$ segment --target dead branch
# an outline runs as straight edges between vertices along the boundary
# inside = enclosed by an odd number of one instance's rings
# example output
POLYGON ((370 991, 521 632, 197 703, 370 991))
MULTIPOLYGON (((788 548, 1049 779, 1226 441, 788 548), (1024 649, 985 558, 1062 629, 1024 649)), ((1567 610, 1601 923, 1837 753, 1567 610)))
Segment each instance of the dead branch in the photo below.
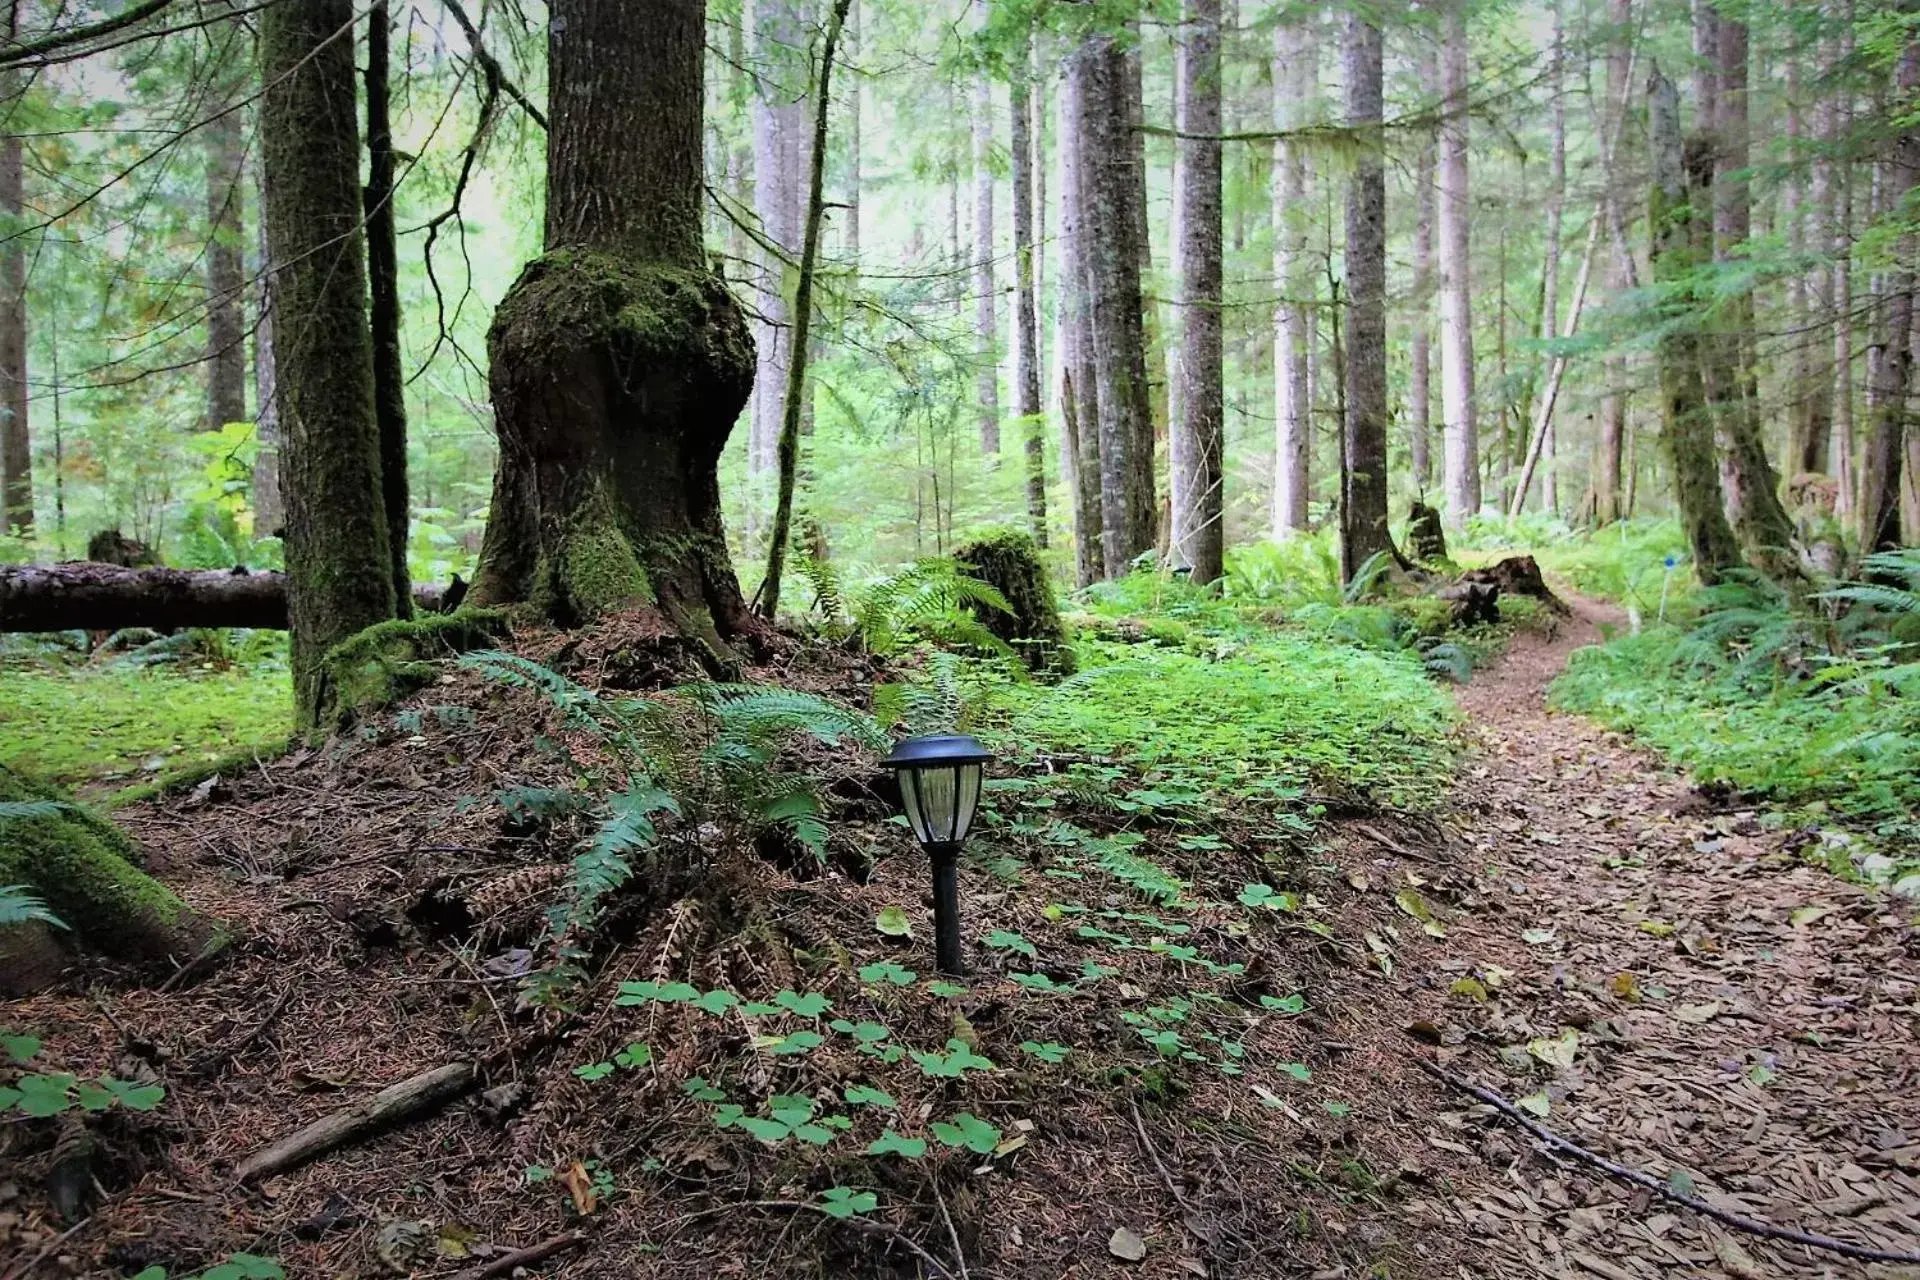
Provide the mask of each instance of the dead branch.
POLYGON ((479 31, 471 21, 459 0, 444 0, 445 6, 468 39, 473 56, 480 64, 489 83, 495 85, 525 111, 530 118, 544 130, 548 128, 547 118, 524 94, 506 74, 497 60, 484 48, 479 31))
POLYGON ((1570 1156, 1606 1173, 1736 1230, 1762 1238, 1820 1249, 1863 1261, 1912 1264, 1920 1263, 1920 1251, 1906 1252, 1864 1246, 1813 1233, 1781 1227, 1723 1210, 1697 1197, 1675 1190, 1669 1183, 1643 1171, 1615 1163, 1584 1148, 1550 1130, 1491 1089, 1456 1076, 1416 1053, 1408 1055, 1416 1065, 1449 1087, 1487 1105, 1528 1132, 1551 1151, 1570 1156))
POLYGON ((20 43, 9 49, 0 52, 0 66, 17 64, 77 44, 109 35, 142 21, 168 7, 175 0, 145 0, 112 17, 89 25, 50 34, 38 40, 20 43))
POLYGON ((244 1184, 289 1169, 380 1129, 412 1119, 468 1090, 477 1078, 472 1062, 456 1062, 437 1067, 395 1084, 366 1099, 326 1116, 249 1157, 235 1169, 235 1179, 244 1184))
POLYGON ((519 1267, 535 1265, 559 1253, 575 1248, 588 1238, 584 1231, 575 1230, 553 1237, 534 1245, 505 1253, 481 1266, 459 1274, 454 1280, 491 1280, 496 1277, 510 1274, 519 1267))

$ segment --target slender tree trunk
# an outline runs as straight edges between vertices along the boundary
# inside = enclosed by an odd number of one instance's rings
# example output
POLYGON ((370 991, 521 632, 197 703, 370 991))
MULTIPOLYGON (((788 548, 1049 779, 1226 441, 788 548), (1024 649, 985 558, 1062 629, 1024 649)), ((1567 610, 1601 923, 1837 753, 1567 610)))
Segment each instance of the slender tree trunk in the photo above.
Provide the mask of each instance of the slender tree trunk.
POLYGON ((852 0, 834 0, 822 46, 812 135, 807 150, 809 161, 807 205, 794 298, 793 356, 784 393, 782 424, 777 447, 778 488, 775 514, 769 541, 768 567, 756 600, 762 616, 770 620, 777 616, 787 544, 790 536, 799 459, 812 312, 812 297, 824 203, 824 174, 828 155, 831 78, 836 50, 852 0))
POLYGON ((1355 10, 1346 17, 1345 56, 1346 125, 1354 132, 1358 150, 1349 182, 1346 213, 1346 289, 1348 293, 1345 362, 1344 460, 1341 511, 1342 578, 1350 583, 1372 557, 1392 549, 1388 523, 1386 349, 1385 345, 1386 209, 1383 152, 1383 45, 1381 29, 1355 10))
MULTIPOLYGON (((1916 276, 1913 264, 1920 249, 1920 236, 1903 235, 1887 285, 1887 297, 1881 321, 1885 328, 1876 341, 1884 348, 1879 367, 1876 400, 1863 461, 1859 537, 1863 552, 1890 550, 1902 545, 1901 490, 1912 379, 1916 276)), ((1920 129, 1907 120, 1886 143, 1887 205, 1899 209, 1920 179, 1920 129)), ((1911 102, 1920 87, 1920 40, 1909 40, 1900 60, 1897 75, 1898 101, 1911 102)))
POLYGON ((755 356, 747 323, 708 261, 702 244, 704 0, 555 0, 548 31, 551 119, 547 137, 546 253, 528 265, 497 310, 489 340, 490 378, 500 450, 489 523, 473 595, 481 603, 527 603, 565 625, 650 601, 682 635, 707 643, 720 667, 730 666, 731 642, 761 633, 740 593, 722 529, 717 460, 751 388, 755 356))
POLYGON ((242 189, 240 180, 244 162, 243 122, 240 113, 233 110, 207 126, 206 191, 209 237, 207 252, 208 315, 207 332, 207 430, 218 430, 230 422, 246 422, 246 353, 243 317, 242 189))
MULTIPOLYGON (((1710 336, 1711 367, 1706 379, 1723 445, 1723 477, 1731 521, 1750 557, 1773 576, 1792 576, 1799 572, 1792 550, 1793 528, 1779 497, 1776 476, 1765 450, 1752 357, 1754 309, 1751 291, 1741 293, 1725 305, 1723 321, 1710 336)), ((1716 259, 1727 264, 1743 257, 1751 221, 1748 128, 1748 28, 1709 9, 1714 29, 1718 95, 1715 112, 1714 224, 1716 259)))
MULTIPOLYGON (((1446 502, 1450 519, 1459 524, 1477 513, 1482 502, 1472 326, 1470 251, 1471 200, 1469 183, 1468 52, 1465 18, 1466 0, 1446 0, 1442 9, 1441 65, 1444 99, 1439 148, 1437 201, 1440 244, 1440 306, 1446 502)), ((1350 351, 1357 347, 1357 336, 1349 336, 1350 351)))
MULTIPOLYGON (((1182 316, 1181 393, 1182 420, 1174 424, 1172 563, 1190 569, 1192 582, 1214 583, 1223 572, 1224 335, 1222 326, 1223 250, 1222 147, 1216 137, 1189 137, 1179 141, 1182 164, 1176 198, 1182 235, 1177 248, 1182 316)), ((1222 90, 1220 0, 1188 0, 1180 48, 1184 131, 1198 135, 1217 135, 1221 132, 1222 90)))
MULTIPOLYGON (((1560 303, 1559 288, 1566 180, 1565 38, 1562 0, 1552 0, 1552 45, 1550 75, 1551 113, 1547 239, 1542 281, 1540 337, 1549 341, 1558 335, 1560 303)), ((1559 510, 1556 426, 1552 403, 1548 402, 1538 430, 1546 463, 1543 491, 1545 509, 1552 514, 1559 510)), ((1523 486, 1517 496, 1516 506, 1523 506, 1527 495, 1523 486)), ((1607 132, 1603 113, 1600 132, 1607 132)), ((1603 217, 1603 210, 1595 209, 1594 217, 1603 217)))
POLYGON ((862 132, 863 116, 864 78, 857 70, 860 53, 860 8, 857 0, 846 19, 842 40, 845 50, 844 61, 848 67, 846 97, 848 153, 848 175, 844 219, 844 252, 856 276, 861 252, 861 199, 863 180, 862 132))
MULTIPOLYGON (((1630 372, 1627 356, 1609 355, 1604 365, 1604 389, 1600 409, 1600 431, 1593 480, 1595 525, 1605 526, 1622 517, 1622 455, 1628 424, 1630 372)), ((1625 164, 1627 129, 1619 128, 1608 172, 1602 173, 1611 240, 1607 279, 1609 296, 1618 300, 1635 285, 1632 247, 1626 235, 1620 174, 1625 164)), ((1608 0, 1607 98, 1625 112, 1631 93, 1633 23, 1632 0, 1608 0)))
MULTIPOLYGON (((26 244, 17 233, 0 242, 0 507, 4 512, 4 532, 31 537, 35 526, 27 358, 26 244)), ((10 130, 0 141, 0 214, 10 228, 20 226, 24 211, 24 163, 22 139, 10 130)), ((18 112, 22 83, 18 71, 0 72, 0 97, 12 112, 18 112)), ((12 40, 18 31, 18 4, 8 8, 8 36, 12 40)))
POLYGON ((1039 356, 1034 211, 1031 69, 1031 51, 1024 42, 1017 55, 1010 81, 1010 149, 1016 280, 1014 319, 1015 350, 1014 389, 1026 460, 1028 518, 1033 535, 1040 548, 1048 545, 1042 375, 1039 356))
MULTIPOLYGON (((1275 309, 1274 366, 1276 429, 1275 481, 1272 508, 1272 534, 1280 539, 1307 528, 1313 429, 1309 363, 1313 342, 1312 307, 1316 276, 1306 240, 1311 216, 1307 195, 1308 147, 1303 141, 1276 140, 1273 159, 1274 280, 1281 300, 1275 309)), ((1274 123, 1277 130, 1295 129, 1305 124, 1318 88, 1317 49, 1312 30, 1301 20, 1276 27, 1273 65, 1274 123)))
POLYGON ((354 9, 349 0, 308 0, 300 5, 275 5, 261 12, 259 46, 264 95, 261 121, 268 244, 276 270, 273 295, 283 322, 276 333, 292 668, 298 724, 310 731, 320 727, 322 709, 331 699, 320 660, 335 643, 396 613, 389 534, 382 494, 380 444, 373 402, 373 358, 367 314, 353 46, 354 9))
POLYGON ((407 425, 400 336, 401 318, 395 213, 395 162, 389 107, 389 52, 391 17, 388 0, 374 0, 369 12, 366 80, 369 174, 364 196, 370 289, 374 404, 380 447, 383 503, 387 523, 397 617, 411 616, 411 594, 407 559, 410 512, 407 466, 407 425))
MULTIPOLYGON (((975 384, 982 453, 994 460, 1000 453, 999 357, 995 271, 995 180, 992 168, 994 133, 994 100, 991 78, 983 71, 974 82, 972 97, 973 224, 973 278, 976 356, 975 384)), ((990 18, 990 0, 972 0, 977 21, 984 26, 990 18)))
POLYGON ((1654 67, 1649 80, 1649 137, 1652 167, 1648 212, 1654 282, 1660 290, 1664 322, 1656 348, 1663 413, 1663 441, 1673 475, 1675 495, 1701 582, 1712 584, 1741 563, 1739 548, 1725 514, 1710 414, 1701 373, 1699 328, 1691 282, 1699 266, 1711 255, 1712 147, 1703 137, 1682 140, 1677 89, 1654 67))
MULTIPOLYGON (((1853 290, 1851 268, 1853 189, 1850 164, 1835 155, 1852 131, 1853 97, 1850 85, 1830 88, 1826 101, 1823 163, 1831 170, 1832 208, 1829 245, 1832 261, 1829 305, 1833 356, 1833 418, 1831 451, 1835 482, 1835 517, 1844 527, 1853 523, 1858 485, 1854 442, 1855 432, 1853 365, 1853 290)), ((1836 6, 1841 34, 1829 38, 1825 61, 1826 75, 1830 83, 1852 57, 1852 6, 1849 0, 1836 6)))
POLYGON ((256 168, 262 197, 262 211, 258 233, 260 260, 254 333, 255 429, 256 447, 252 478, 253 536, 257 537, 278 536, 286 520, 281 485, 281 439, 274 336, 273 275, 264 208, 264 168, 256 168))
POLYGON ((754 161, 754 203, 762 234, 771 247, 763 250, 754 303, 765 322, 756 327, 757 365, 748 450, 749 474, 754 483, 753 510, 762 510, 767 487, 777 476, 777 446, 784 410, 782 394, 794 356, 789 278, 803 232, 809 78, 807 26, 812 0, 752 0, 755 38, 754 161))
POLYGON ((1061 336, 1059 346, 1063 466, 1068 469, 1075 541, 1076 582, 1083 587, 1105 577, 1100 456, 1100 408, 1092 331, 1088 213, 1089 195, 1082 159, 1088 147, 1080 132, 1085 113, 1085 68, 1080 50, 1068 62, 1059 93, 1060 215, 1061 252, 1057 280, 1061 336))
MULTIPOLYGON (((1824 474, 1829 470, 1832 427, 1832 372, 1828 365, 1830 354, 1820 332, 1830 323, 1829 276, 1824 268, 1789 278, 1787 308, 1794 346, 1792 412, 1792 450, 1786 465, 1789 474, 1824 474)), ((1824 221, 1832 218, 1831 163, 1816 158, 1804 183, 1796 167, 1783 188, 1783 203, 1788 207, 1790 247, 1797 257, 1814 252, 1824 221)), ((1798 167, 1806 163, 1805 83, 1801 74, 1802 57, 1790 49, 1787 70, 1790 157, 1798 167)), ((1815 107, 1814 132, 1820 132, 1819 112, 1825 107, 1815 107)))
MULTIPOLYGON (((1409 380, 1408 405, 1411 460, 1415 490, 1424 499, 1433 480, 1432 453, 1431 365, 1434 226, 1436 195, 1436 144, 1433 136, 1424 137, 1416 159, 1414 177, 1416 208, 1413 240, 1412 321, 1409 348, 1409 380)), ((1418 61, 1422 99, 1432 104, 1440 99, 1441 91, 1437 60, 1431 47, 1423 43, 1418 61)))
POLYGON ((1147 302, 1144 282, 1152 277, 1151 240, 1148 215, 1144 123, 1144 69, 1137 22, 1130 29, 1129 47, 1123 55, 1119 80, 1123 112, 1115 119, 1125 133, 1117 150, 1125 166, 1122 189, 1135 257, 1130 288, 1139 300, 1134 306, 1140 317, 1137 344, 1128 330, 1127 345, 1138 349, 1132 358, 1137 401, 1133 441, 1128 453, 1127 488, 1130 518, 1136 522, 1145 519, 1141 552, 1165 546, 1170 534, 1170 489, 1160 488, 1157 458, 1168 443, 1171 419, 1169 383, 1152 377, 1152 371, 1167 368, 1163 355, 1166 339, 1158 305, 1147 302))

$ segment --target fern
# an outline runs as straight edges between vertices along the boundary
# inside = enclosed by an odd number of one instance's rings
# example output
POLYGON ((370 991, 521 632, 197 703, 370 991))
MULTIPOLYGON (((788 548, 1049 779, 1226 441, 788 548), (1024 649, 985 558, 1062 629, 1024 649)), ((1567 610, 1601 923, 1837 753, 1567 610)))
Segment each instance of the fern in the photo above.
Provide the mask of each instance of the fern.
POLYGON ((476 671, 486 678, 514 687, 540 692, 572 721, 594 721, 587 709, 599 701, 595 692, 540 664, 519 655, 496 650, 480 650, 464 654, 456 661, 462 669, 476 671))
POLYGON ((8 801, 0 802, 0 821, 33 819, 58 816, 70 808, 66 803, 58 801, 35 800, 33 801, 8 801))
POLYGON ((967 573, 951 558, 928 558, 916 562, 894 574, 868 585, 859 595, 853 611, 855 631, 869 650, 883 656, 897 653, 914 636, 1009 656, 1012 648, 979 622, 974 611, 984 609, 1011 615, 1014 609, 997 588, 967 573))
POLYGON ((68 927, 27 885, 0 885, 0 928, 23 925, 36 922, 63 929, 68 927))
POLYGON ((843 584, 838 570, 832 562, 810 555, 800 557, 796 562, 797 571, 813 590, 812 611, 830 632, 838 632, 844 625, 847 611, 843 584))
POLYGON ((760 744, 793 732, 805 732, 829 747, 849 737, 878 750, 886 741, 871 718, 814 695, 789 689, 736 684, 699 684, 679 687, 675 692, 692 700, 712 716, 723 740, 760 744))

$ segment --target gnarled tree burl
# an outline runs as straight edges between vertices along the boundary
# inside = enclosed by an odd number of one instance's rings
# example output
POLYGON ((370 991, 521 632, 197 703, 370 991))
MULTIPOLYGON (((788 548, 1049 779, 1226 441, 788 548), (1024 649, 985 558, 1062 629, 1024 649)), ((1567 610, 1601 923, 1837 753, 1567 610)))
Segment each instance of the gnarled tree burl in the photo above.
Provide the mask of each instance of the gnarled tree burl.
POLYGON ((474 597, 487 604, 529 604, 562 625, 576 624, 624 605, 650 601, 683 634, 701 639, 726 660, 731 642, 755 630, 724 544, 716 469, 720 453, 752 386, 754 345, 737 304, 704 258, 701 224, 704 0, 555 0, 549 30, 551 100, 545 253, 527 267, 500 306, 490 334, 491 386, 501 453, 474 597))

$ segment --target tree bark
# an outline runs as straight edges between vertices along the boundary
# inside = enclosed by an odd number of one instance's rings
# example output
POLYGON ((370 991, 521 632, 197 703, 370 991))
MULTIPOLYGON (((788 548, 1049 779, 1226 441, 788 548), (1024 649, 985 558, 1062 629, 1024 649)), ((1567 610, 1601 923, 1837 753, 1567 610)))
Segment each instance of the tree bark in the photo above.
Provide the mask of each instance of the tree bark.
MULTIPOLYGON (((1549 88, 1552 99, 1549 152, 1549 184, 1547 238, 1542 281, 1540 337, 1551 342, 1558 334, 1560 302, 1559 285, 1566 184, 1565 34, 1562 0, 1552 0, 1552 43, 1549 88)), ((1543 413, 1535 433, 1546 465, 1542 489, 1545 509, 1551 514, 1559 511, 1557 447, 1553 394, 1554 387, 1543 401, 1543 413)), ((1532 466, 1525 466, 1514 501, 1515 511, 1524 507, 1532 466)), ((1607 132, 1604 112, 1600 124, 1601 133, 1607 132)), ((1593 217, 1600 219, 1604 211, 1596 208, 1593 217)))
MULTIPOLYGON (((1222 146, 1216 136, 1180 139, 1181 172, 1175 196, 1181 237, 1177 248, 1181 311, 1181 420, 1172 427, 1172 564, 1189 569, 1193 583, 1217 582, 1223 571, 1224 338, 1222 325, 1223 251, 1222 146)), ((1180 50, 1183 130, 1191 135, 1219 135, 1222 115, 1220 0, 1187 0, 1180 50)))
POLYGON ((206 194, 208 223, 207 268, 208 306, 207 333, 207 410, 204 428, 215 432, 231 422, 246 422, 246 351, 243 319, 242 190, 241 181, 245 144, 242 115, 232 110, 206 126, 206 194))
MULTIPOLYGON (((1434 228, 1436 192, 1436 139, 1430 135, 1424 138, 1417 156, 1414 175, 1416 206, 1413 241, 1412 328, 1409 343, 1409 380, 1408 407, 1411 462, 1416 492, 1425 498, 1433 479, 1432 460, 1431 362, 1434 228)), ((1436 102, 1441 96, 1437 61, 1430 47, 1423 45, 1418 61, 1422 99, 1436 102)))
POLYGON ((130 568, 86 562, 53 565, 0 566, 0 632, 46 632, 64 630, 115 630, 129 628, 239 627, 283 630, 288 624, 288 595, 285 577, 279 573, 234 571, 188 571, 160 568, 130 568))
MULTIPOLYGON (((1631 92, 1633 23, 1632 0, 1609 0, 1606 66, 1609 101, 1621 104, 1622 120, 1612 158, 1602 176, 1611 243, 1607 279, 1609 297, 1619 299, 1636 285, 1632 251, 1625 229, 1620 173, 1625 167, 1626 142, 1625 115, 1631 92)), ((1603 527, 1626 514, 1622 499, 1622 460, 1627 430, 1630 390, 1628 357, 1616 354, 1606 358, 1600 411, 1599 438, 1592 485, 1594 496, 1594 524, 1603 527)))
POLYGON ((407 424, 400 335, 401 315, 395 208, 395 158, 390 119, 389 84, 389 47, 392 21, 389 0, 375 0, 369 10, 366 74, 368 177, 364 197, 369 279, 374 408, 381 460, 382 499, 387 524, 397 617, 411 617, 408 553, 410 510, 407 465, 407 424))
MULTIPOLYGON (((1827 272, 1820 269, 1790 276, 1786 282, 1787 328, 1795 335, 1790 399, 1790 450, 1785 466, 1789 479, 1800 474, 1826 474, 1830 465, 1832 372, 1826 365, 1830 355, 1815 334, 1827 321, 1827 272)), ((1782 212, 1786 219, 1789 248, 1797 259, 1813 252, 1823 219, 1831 217, 1831 165, 1807 164, 1806 86, 1801 71, 1803 59, 1797 50, 1787 50, 1788 157, 1794 166, 1782 185, 1782 212), (1804 180, 1801 175, 1803 165, 1812 171, 1804 180)))
POLYGON ((799 450, 812 314, 812 296, 824 202, 824 174, 828 148, 831 77, 836 50, 851 0, 834 0, 823 41, 809 164, 808 201, 794 301, 793 354, 784 395, 783 420, 777 448, 778 496, 769 542, 768 567, 758 595, 759 612, 770 621, 777 616, 786 548, 790 532, 795 488, 799 469, 799 450))
POLYGON ((1087 216, 1089 197, 1082 159, 1087 147, 1080 133, 1084 112, 1086 72, 1077 51, 1068 63, 1059 94, 1060 208, 1060 266, 1057 275, 1060 339, 1059 347, 1063 466, 1067 469, 1072 502, 1077 585, 1084 587, 1105 576, 1101 502, 1100 409, 1091 322, 1091 292, 1087 216))
POLYGON ((1345 374, 1344 456, 1341 513, 1341 557, 1343 581, 1351 582, 1375 555, 1392 551, 1388 520, 1386 352, 1385 346, 1386 208, 1383 154, 1383 45, 1381 29, 1355 11, 1346 17, 1345 72, 1346 123, 1358 149, 1348 187, 1346 214, 1346 288, 1348 293, 1345 374))
POLYGON ((721 519, 717 462, 752 385, 755 350, 743 316, 705 257, 701 236, 704 0, 656 0, 643 8, 617 0, 557 0, 548 29, 551 117, 547 140, 546 252, 527 267, 500 305, 489 337, 490 379, 501 456, 474 595, 478 603, 528 603, 565 625, 650 600, 682 634, 708 643, 720 668, 732 665, 731 640, 758 635, 730 562, 721 519))
MULTIPOLYGON (((1912 382, 1916 276, 1913 263, 1920 246, 1920 236, 1904 235, 1888 278, 1886 304, 1881 314, 1884 328, 1876 340, 1883 350, 1862 470, 1859 537, 1863 553, 1890 550, 1902 546, 1901 489, 1912 382)), ((1909 120, 1886 142, 1887 206, 1899 209, 1920 179, 1920 130, 1909 120)), ((1920 40, 1910 40, 1900 59, 1897 76, 1898 100, 1910 102, 1920 86, 1920 40)))
POLYGON ((748 467, 755 487, 750 503, 755 524, 760 519, 767 482, 777 471, 777 445, 783 413, 782 393, 793 357, 789 273, 798 253, 804 215, 803 175, 807 170, 805 147, 808 80, 806 25, 811 0, 752 0, 756 68, 753 119, 754 206, 767 247, 762 252, 755 290, 755 306, 762 321, 756 325, 757 365, 748 446, 748 467))
POLYGON ((292 668, 298 725, 317 730, 329 697, 321 660, 333 645, 374 623, 393 618, 396 610, 373 398, 371 345, 367 317, 353 48, 354 9, 349 0, 310 0, 300 5, 276 5, 260 13, 260 62, 265 92, 261 119, 268 240, 275 271, 275 299, 281 315, 299 319, 279 328, 277 353, 292 668))
MULTIPOLYGON (((1714 408, 1723 451, 1722 471, 1730 519, 1750 558, 1773 576, 1797 576, 1792 524, 1779 498, 1777 477, 1764 449, 1753 360, 1754 307, 1750 290, 1726 303, 1708 341, 1707 391, 1714 408)), ((1727 264, 1743 258, 1751 221, 1748 127, 1748 29, 1745 23, 1732 21, 1710 8, 1716 64, 1714 227, 1716 260, 1727 264)))
MULTIPOLYGON (((975 386, 982 453, 995 460, 1000 451, 999 372, 997 301, 995 290, 995 181, 992 169, 994 99, 991 78, 983 71, 975 80, 972 93, 973 234, 972 267, 975 314, 975 386)), ((990 0, 972 0, 976 20, 984 27, 990 16, 990 0)))
MULTIPOLYGON (((27 358, 26 244, 17 232, 0 243, 0 513, 3 532, 31 536, 35 526, 27 358)), ((19 227, 24 211, 24 163, 22 139, 11 133, 0 140, 0 214, 10 227, 19 227)), ((0 71, 0 97, 17 108, 22 83, 19 71, 0 71)), ((8 7, 8 40, 18 35, 18 4, 8 7)))
POLYGON ((1700 136, 1682 141, 1677 89, 1655 66, 1649 78, 1649 138, 1652 168, 1648 212, 1654 282, 1659 291, 1663 322, 1656 348, 1663 413, 1663 442, 1672 472, 1676 500, 1701 582, 1713 584, 1742 563, 1739 548, 1725 514, 1709 409, 1701 374, 1699 328, 1691 279, 1710 254, 1712 147, 1700 136))
POLYGON ((1466 0, 1446 0, 1443 6, 1441 59, 1444 100, 1440 130, 1437 197, 1440 246, 1440 306, 1446 502, 1449 518, 1458 525, 1477 513, 1481 502, 1478 429, 1472 327, 1470 248, 1471 203, 1469 182, 1468 55, 1465 15, 1466 0))
MULTIPOLYGON (((1851 165, 1836 158, 1836 153, 1852 129, 1852 93, 1850 87, 1829 91, 1822 106, 1822 154, 1815 173, 1826 172, 1830 196, 1828 247, 1832 261, 1826 301, 1826 322, 1831 328, 1832 368, 1832 428, 1830 454, 1834 467, 1835 491, 1834 516, 1843 526, 1852 523, 1857 485, 1854 449, 1854 424, 1851 247, 1852 196, 1851 165)), ((1838 77, 1852 53, 1850 20, 1839 35, 1829 37, 1823 54, 1825 77, 1830 82, 1838 77)))
POLYGON ((253 533, 255 537, 279 536, 286 518, 281 485, 281 437, 274 336, 273 276, 264 207, 264 165, 256 169, 263 198, 258 236, 261 268, 257 275, 256 318, 254 330, 255 433, 256 445, 252 476, 253 533))
POLYGON ((862 139, 864 80, 856 71, 860 50, 859 6, 857 1, 849 11, 844 27, 845 62, 849 69, 847 99, 848 180, 845 198, 844 237, 844 253, 857 280, 861 249, 862 139))
POLYGON ((1085 39, 1073 55, 1073 75, 1079 79, 1076 130, 1081 150, 1079 179, 1086 196, 1077 247, 1086 267, 1098 412, 1103 570, 1108 579, 1123 576, 1135 558, 1153 547, 1152 429, 1147 385, 1137 213, 1133 190, 1137 177, 1132 157, 1126 54, 1112 35, 1096 34, 1085 39))
MULTIPOLYGON (((1275 310, 1274 363, 1276 431, 1275 477, 1271 520, 1273 537, 1284 538, 1308 527, 1313 425, 1308 365, 1314 337, 1310 314, 1316 280, 1306 240, 1311 212, 1307 204, 1308 148, 1303 141, 1282 139, 1275 141, 1273 176, 1274 277, 1280 301, 1275 310)), ((1283 132, 1304 125, 1318 88, 1317 45, 1305 21, 1285 22, 1276 28, 1272 74, 1275 129, 1283 132)))
POLYGON ((1010 79, 1010 153, 1016 280, 1014 318, 1014 393, 1024 441, 1029 525, 1036 544, 1043 549, 1048 545, 1042 380, 1038 336, 1035 233, 1034 164, 1032 132, 1031 50, 1023 40, 1010 79))

